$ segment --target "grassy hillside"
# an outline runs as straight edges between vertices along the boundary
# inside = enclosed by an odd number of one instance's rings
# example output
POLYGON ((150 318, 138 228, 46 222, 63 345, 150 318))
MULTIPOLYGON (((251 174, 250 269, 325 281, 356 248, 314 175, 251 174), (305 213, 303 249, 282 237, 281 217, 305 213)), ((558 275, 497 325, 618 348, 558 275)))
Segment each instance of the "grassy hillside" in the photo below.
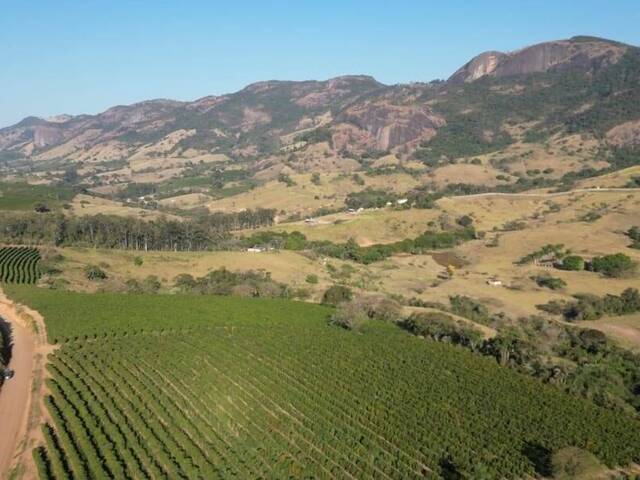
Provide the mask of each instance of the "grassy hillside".
POLYGON ((284 301, 207 297, 63 293, 14 285, 6 289, 12 297, 42 312, 46 320, 50 338, 63 343, 52 358, 47 404, 54 424, 45 428, 44 471, 56 478, 164 477, 175 478, 288 478, 418 478, 430 473, 437 478, 453 473, 513 478, 535 473, 535 467, 552 452, 572 444, 587 449, 611 465, 640 459, 640 422, 605 410, 500 367, 493 361, 451 346, 409 336, 393 325, 371 322, 360 335, 327 325, 328 308, 284 301))
POLYGON ((44 204, 51 209, 58 207, 65 201, 70 201, 74 195, 73 189, 66 187, 55 187, 44 185, 32 185, 25 183, 18 183, 0 182, 0 210, 33 210, 37 204, 44 204))

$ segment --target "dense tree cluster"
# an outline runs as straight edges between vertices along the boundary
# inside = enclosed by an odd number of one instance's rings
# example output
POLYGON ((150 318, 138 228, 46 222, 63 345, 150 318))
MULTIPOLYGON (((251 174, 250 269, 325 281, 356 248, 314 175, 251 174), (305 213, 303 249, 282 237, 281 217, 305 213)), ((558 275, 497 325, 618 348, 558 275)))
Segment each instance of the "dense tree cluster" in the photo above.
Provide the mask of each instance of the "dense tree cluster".
POLYGON ((262 227, 273 224, 276 211, 268 209, 259 209, 232 213, 216 213, 182 221, 172 220, 162 217, 157 220, 146 220, 108 215, 99 215, 76 217, 66 217, 62 215, 44 215, 17 213, 3 213, 0 218, 0 241, 7 243, 70 245, 137 250, 165 250, 186 251, 209 250, 217 248, 228 236, 228 232, 233 230, 262 227))
POLYGON ((594 257, 587 266, 588 270, 601 273, 606 276, 615 278, 626 277, 633 275, 637 268, 637 264, 628 255, 621 253, 616 253, 616 254, 594 257))
POLYGON ((537 306, 538 308, 549 313, 563 315, 566 320, 570 321, 595 320, 603 316, 608 315, 614 316, 625 315, 640 311, 640 294, 636 288, 628 288, 619 295, 608 294, 602 297, 591 294, 579 294, 574 296, 576 300, 571 302, 552 301, 546 304, 537 306))
POLYGON ((475 350, 482 344, 483 338, 482 332, 476 328, 460 320, 457 320, 447 314, 438 312, 429 312, 425 313, 415 313, 411 315, 401 323, 402 327, 414 334, 438 341, 450 343, 465 346, 475 350))
POLYGON ((251 297, 289 297, 291 292, 288 286, 273 280, 269 272, 250 271, 240 272, 234 272, 221 268, 210 272, 202 277, 194 277, 189 274, 180 274, 174 280, 174 287, 184 293, 195 293, 205 295, 231 295, 251 297))
POLYGON ((388 244, 376 244, 364 247, 359 246, 355 240, 351 239, 344 243, 335 243, 328 241, 309 241, 301 232, 275 232, 267 231, 257 232, 243 240, 244 246, 260 246, 270 248, 280 248, 288 250, 311 250, 320 255, 367 264, 383 260, 396 253, 404 253, 419 254, 430 250, 451 248, 462 243, 476 238, 476 233, 474 227, 467 227, 449 231, 427 231, 413 239, 408 239, 388 244))

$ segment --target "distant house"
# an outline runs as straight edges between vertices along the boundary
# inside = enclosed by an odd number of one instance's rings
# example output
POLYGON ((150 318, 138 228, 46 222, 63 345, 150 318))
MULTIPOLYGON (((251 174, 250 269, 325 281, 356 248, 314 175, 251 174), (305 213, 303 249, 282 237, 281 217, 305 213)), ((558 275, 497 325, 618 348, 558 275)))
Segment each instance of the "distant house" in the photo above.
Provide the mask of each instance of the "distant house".
POLYGON ((247 252, 254 253, 260 253, 264 251, 262 248, 256 247, 251 247, 247 249, 247 252))
POLYGON ((315 224, 316 222, 317 221, 313 218, 307 218, 303 221, 305 221, 305 223, 310 224, 315 224))
POLYGON ((553 254, 548 254, 543 256, 539 258, 534 259, 534 265, 541 267, 552 268, 557 265, 559 261, 556 255, 552 253, 553 254))
POLYGON ((488 279, 486 283, 491 286, 502 286, 502 281, 497 279, 488 279))
POLYGON ((399 205, 402 205, 408 202, 408 199, 406 198, 402 198, 404 199, 399 199, 395 202, 399 205))

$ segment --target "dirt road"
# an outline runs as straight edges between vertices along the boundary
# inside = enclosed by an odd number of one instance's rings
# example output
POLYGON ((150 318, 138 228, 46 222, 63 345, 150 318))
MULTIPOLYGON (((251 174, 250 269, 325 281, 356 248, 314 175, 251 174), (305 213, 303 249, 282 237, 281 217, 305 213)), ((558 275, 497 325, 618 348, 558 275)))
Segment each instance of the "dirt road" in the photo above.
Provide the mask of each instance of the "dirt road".
POLYGON ((2 317, 11 324, 13 341, 12 357, 9 367, 15 370, 14 378, 5 382, 0 392, 0 478, 6 478, 23 431, 27 421, 28 407, 33 374, 33 370, 35 355, 35 343, 33 335, 25 328, 16 322, 2 317))
POLYGON ((31 448, 42 442, 40 425, 46 413, 43 402, 45 390, 44 381, 46 374, 45 366, 46 357, 54 348, 47 343, 44 321, 39 313, 17 304, 8 299, 0 288, 0 316, 11 326, 13 346, 9 367, 15 370, 15 377, 5 382, 0 391, 0 479, 7 478, 14 467, 20 465, 20 478, 26 479, 37 478, 31 455, 31 448))
POLYGON ((474 194, 445 197, 443 198, 454 199, 474 199, 486 197, 495 197, 518 198, 536 197, 549 198, 564 196, 582 193, 599 193, 614 192, 635 193, 640 192, 640 188, 605 188, 586 188, 570 190, 559 192, 549 192, 527 193, 528 192, 516 193, 490 192, 474 194))

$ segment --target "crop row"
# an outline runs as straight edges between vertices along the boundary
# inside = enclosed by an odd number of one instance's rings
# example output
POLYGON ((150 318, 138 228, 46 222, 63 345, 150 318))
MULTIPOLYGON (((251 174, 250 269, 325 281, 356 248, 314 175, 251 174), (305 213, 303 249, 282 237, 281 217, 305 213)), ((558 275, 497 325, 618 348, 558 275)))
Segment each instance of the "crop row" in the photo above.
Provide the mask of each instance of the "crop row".
POLYGON ((480 463, 492 476, 513 478, 534 474, 532 461, 525 455, 526 444, 533 443, 552 450, 573 444, 590 449, 611 464, 636 460, 640 449, 637 433, 624 420, 552 390, 453 348, 390 334, 390 330, 358 336, 326 327, 307 335, 304 329, 270 327, 262 329, 240 328, 233 330, 205 328, 180 332, 112 336, 64 344, 52 358, 48 405, 54 421, 55 439, 46 443, 48 471, 72 472, 73 478, 417 478, 440 475, 443 461, 471 475, 480 463))
POLYGON ((41 275, 39 267, 40 255, 38 249, 27 247, 2 247, 0 250, 0 282, 13 283, 22 283, 31 284, 37 282, 41 275))

